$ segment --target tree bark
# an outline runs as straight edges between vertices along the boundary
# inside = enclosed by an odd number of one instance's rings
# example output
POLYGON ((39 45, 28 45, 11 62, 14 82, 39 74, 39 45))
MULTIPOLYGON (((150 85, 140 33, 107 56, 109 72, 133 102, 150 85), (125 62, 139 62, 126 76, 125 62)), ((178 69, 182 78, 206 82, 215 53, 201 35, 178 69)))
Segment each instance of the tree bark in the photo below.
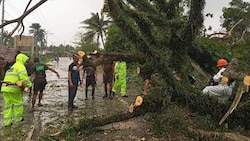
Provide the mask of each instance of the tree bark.
POLYGON ((100 66, 100 65, 109 63, 111 61, 126 61, 127 63, 134 62, 144 63, 145 61, 141 56, 132 54, 118 53, 107 53, 97 52, 96 54, 92 53, 88 54, 96 59, 93 60, 89 59, 86 54, 83 56, 83 60, 81 64, 79 64, 83 66, 84 67, 95 67, 100 66))
POLYGON ((202 130, 198 129, 194 129, 190 127, 189 126, 188 131, 189 133, 197 135, 203 137, 203 140, 205 136, 206 137, 209 139, 217 137, 222 137, 224 140, 229 141, 249 141, 250 139, 250 138, 247 137, 236 133, 225 133, 215 132, 202 130))
POLYGON ((235 80, 239 81, 243 81, 243 80, 246 75, 246 74, 241 72, 237 72, 238 65, 239 63, 239 59, 237 58, 233 58, 229 64, 228 65, 226 69, 223 73, 223 76, 227 77, 230 83, 231 82, 235 80))

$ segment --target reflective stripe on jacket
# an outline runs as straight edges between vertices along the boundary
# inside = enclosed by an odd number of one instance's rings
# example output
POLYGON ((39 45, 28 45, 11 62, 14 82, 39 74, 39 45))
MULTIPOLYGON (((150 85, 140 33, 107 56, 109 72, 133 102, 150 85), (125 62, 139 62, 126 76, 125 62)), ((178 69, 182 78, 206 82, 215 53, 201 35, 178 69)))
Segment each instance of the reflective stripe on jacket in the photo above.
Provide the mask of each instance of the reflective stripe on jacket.
MULTIPOLYGON (((20 54, 17 55, 16 60, 16 61, 12 67, 8 70, 7 70, 3 81, 5 82, 14 84, 18 81, 22 81, 23 84, 29 87, 33 86, 32 85, 31 81, 30 81, 28 76, 27 71, 24 64, 28 58, 26 55, 20 53, 20 54)), ((20 88, 14 85, 2 85, 1 91, 4 92, 18 92, 16 93, 22 92, 20 88)))
POLYGON ((127 72, 126 62, 124 61, 118 62, 120 61, 116 62, 115 66, 115 70, 114 70, 115 72, 115 76, 121 76, 122 78, 122 76, 126 77, 127 73, 127 72))

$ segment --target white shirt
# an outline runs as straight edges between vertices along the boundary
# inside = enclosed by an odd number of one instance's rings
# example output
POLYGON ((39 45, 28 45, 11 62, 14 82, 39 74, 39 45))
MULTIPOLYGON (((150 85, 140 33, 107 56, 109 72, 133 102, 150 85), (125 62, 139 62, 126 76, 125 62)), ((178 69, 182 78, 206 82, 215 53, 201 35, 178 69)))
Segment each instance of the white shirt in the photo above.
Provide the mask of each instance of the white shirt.
POLYGON ((216 82, 220 82, 222 77, 223 77, 222 73, 227 69, 223 67, 223 68, 220 69, 218 73, 213 76, 213 80, 216 82))

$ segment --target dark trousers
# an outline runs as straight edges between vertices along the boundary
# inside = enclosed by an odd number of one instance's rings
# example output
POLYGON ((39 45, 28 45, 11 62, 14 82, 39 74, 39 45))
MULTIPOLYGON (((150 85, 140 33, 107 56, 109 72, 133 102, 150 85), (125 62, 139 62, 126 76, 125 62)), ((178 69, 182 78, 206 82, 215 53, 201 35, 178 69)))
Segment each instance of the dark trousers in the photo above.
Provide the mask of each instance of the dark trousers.
POLYGON ((78 82, 76 85, 75 83, 73 87, 70 87, 69 83, 68 85, 68 108, 73 108, 73 102, 76 95, 77 90, 78 86, 78 82))

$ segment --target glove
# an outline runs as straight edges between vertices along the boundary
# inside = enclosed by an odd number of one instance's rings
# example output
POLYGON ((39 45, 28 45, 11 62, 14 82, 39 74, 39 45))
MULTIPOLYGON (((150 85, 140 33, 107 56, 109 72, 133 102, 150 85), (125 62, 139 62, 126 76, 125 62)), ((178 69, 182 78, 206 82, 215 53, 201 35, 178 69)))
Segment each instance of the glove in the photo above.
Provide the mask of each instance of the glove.
POLYGON ((244 84, 248 86, 250 86, 250 76, 248 76, 246 75, 243 80, 244 84))
POLYGON ((22 84, 22 81, 18 81, 17 80, 16 85, 22 89, 22 91, 27 92, 29 91, 29 87, 25 86, 23 82, 22 84))
POLYGON ((18 87, 22 87, 23 85, 22 81, 17 81, 16 84, 18 87))
POLYGON ((126 82, 129 82, 130 78, 131 77, 126 77, 126 82))
POLYGON ((226 84, 228 82, 228 78, 224 76, 223 75, 221 82, 222 85, 226 84))
POLYGON ((30 88, 29 87, 25 87, 24 90, 24 92, 28 92, 30 88))

